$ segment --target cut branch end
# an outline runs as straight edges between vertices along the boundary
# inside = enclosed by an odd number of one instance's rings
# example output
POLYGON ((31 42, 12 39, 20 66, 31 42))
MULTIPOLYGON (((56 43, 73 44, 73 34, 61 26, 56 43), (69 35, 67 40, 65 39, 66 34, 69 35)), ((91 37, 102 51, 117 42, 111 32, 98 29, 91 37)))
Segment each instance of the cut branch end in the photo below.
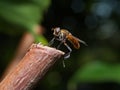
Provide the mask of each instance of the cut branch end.
POLYGON ((32 44, 32 45, 26 54, 23 58, 18 64, 19 65, 16 65, 15 69, 10 73, 1 81, 0 86, 0 90, 29 90, 29 88, 36 84, 44 75, 54 63, 64 55, 64 52, 61 51, 54 48, 48 47, 49 46, 44 46, 40 44, 32 44))

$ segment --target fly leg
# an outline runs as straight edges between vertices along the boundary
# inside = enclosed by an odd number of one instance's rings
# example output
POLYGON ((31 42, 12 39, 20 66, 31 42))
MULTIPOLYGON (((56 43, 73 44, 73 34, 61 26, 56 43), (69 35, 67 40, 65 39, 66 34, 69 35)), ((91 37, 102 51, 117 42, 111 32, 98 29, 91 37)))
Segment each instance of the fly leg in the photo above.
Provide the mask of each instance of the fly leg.
POLYGON ((69 58, 72 51, 72 49, 67 45, 68 44, 64 42, 64 44, 67 48, 69 51, 69 52, 65 54, 64 59, 65 59, 69 58))
MULTIPOLYGON (((68 44, 64 42, 64 44, 67 48, 69 51, 69 52, 64 55, 64 59, 65 59, 69 58, 72 51, 72 49, 67 45, 68 44)), ((63 59, 63 63, 62 61, 63 65, 64 69, 65 67, 65 63, 63 59)))
MULTIPOLYGON (((64 59, 66 59, 70 57, 70 52, 71 54, 72 50, 67 44, 66 42, 65 44, 66 39, 63 40, 63 41, 59 39, 56 40, 61 41, 59 45, 57 47, 58 50, 61 45, 61 44, 65 43, 64 44, 67 48, 69 51, 69 52, 64 55, 64 59)), ((63 59, 63 63, 62 61, 63 65, 64 69, 65 67, 65 63, 63 59)))
MULTIPOLYGON (((61 45, 61 44, 65 43, 63 44, 69 49, 69 53, 68 53, 64 55, 64 59, 66 59, 70 57, 71 48, 64 42, 63 41, 61 42, 60 43, 57 48, 58 49, 61 45)), ((63 59, 62 63, 64 68, 65 68, 65 63, 63 59)))
POLYGON ((55 37, 49 42, 48 46, 50 46, 54 43, 55 37))

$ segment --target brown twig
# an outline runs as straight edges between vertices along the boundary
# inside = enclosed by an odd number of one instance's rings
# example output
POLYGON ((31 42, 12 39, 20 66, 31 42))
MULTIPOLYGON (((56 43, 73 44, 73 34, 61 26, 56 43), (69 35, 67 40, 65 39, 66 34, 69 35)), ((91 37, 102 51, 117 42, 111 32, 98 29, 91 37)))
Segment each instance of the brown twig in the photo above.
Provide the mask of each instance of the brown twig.
POLYGON ((57 60, 63 56, 64 54, 64 52, 57 50, 56 49, 45 46, 38 44, 33 44, 30 49, 23 58, 18 64, 15 69, 11 72, 1 81, 0 86, 0 90, 29 90, 31 86, 32 87, 39 79, 41 79, 48 70, 56 61, 57 60))
MULTIPOLYGON (((10 63, 7 67, 2 76, 0 79, 2 79, 0 81, 9 73, 10 73, 19 62, 23 57, 30 46, 34 41, 34 36, 29 32, 25 32, 22 37, 20 42, 18 46, 14 56, 10 63)), ((35 29, 34 28, 36 34, 42 34, 44 30, 45 29, 41 26, 36 26, 35 29)))

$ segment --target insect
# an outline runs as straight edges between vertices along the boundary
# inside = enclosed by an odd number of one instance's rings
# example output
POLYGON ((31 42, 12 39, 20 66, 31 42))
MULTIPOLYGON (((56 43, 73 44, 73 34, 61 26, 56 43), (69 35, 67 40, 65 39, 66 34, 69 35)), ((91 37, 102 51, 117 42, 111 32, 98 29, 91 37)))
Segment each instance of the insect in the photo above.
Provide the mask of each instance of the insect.
POLYGON ((87 46, 87 44, 82 40, 81 40, 78 38, 74 36, 66 29, 60 29, 60 27, 55 27, 57 28, 53 28, 51 29, 55 32, 53 32, 54 38, 50 41, 49 45, 51 45, 55 42, 53 41, 56 40, 60 41, 60 43, 57 47, 58 50, 59 48, 63 43, 65 46, 66 46, 69 51, 69 52, 65 54, 64 59, 65 59, 69 58, 72 51, 72 50, 66 42, 67 40, 75 47, 73 48, 79 49, 80 47, 80 43, 82 43, 87 46))

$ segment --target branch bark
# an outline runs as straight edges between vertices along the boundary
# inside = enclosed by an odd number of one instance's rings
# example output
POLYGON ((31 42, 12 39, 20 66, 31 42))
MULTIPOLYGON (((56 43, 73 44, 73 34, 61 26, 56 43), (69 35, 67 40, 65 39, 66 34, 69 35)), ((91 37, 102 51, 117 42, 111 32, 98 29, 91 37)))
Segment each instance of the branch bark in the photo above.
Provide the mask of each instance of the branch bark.
MULTIPOLYGON (((0 81, 9 73, 10 73, 19 62, 24 56, 26 52, 30 46, 34 41, 34 39, 33 35, 29 32, 25 32, 23 35, 19 44, 16 51, 15 50, 15 54, 9 65, 8 65, 1 78, 0 77, 0 81)), ((43 33, 44 29, 42 26, 36 26, 34 30, 35 33, 38 34, 38 35, 43 33)))
POLYGON ((30 90, 32 86, 38 82, 44 75, 55 62, 64 55, 64 52, 63 52, 59 50, 38 44, 33 44, 29 50, 23 58, 18 64, 15 69, 11 72, 1 81, 0 86, 0 90, 30 90))

